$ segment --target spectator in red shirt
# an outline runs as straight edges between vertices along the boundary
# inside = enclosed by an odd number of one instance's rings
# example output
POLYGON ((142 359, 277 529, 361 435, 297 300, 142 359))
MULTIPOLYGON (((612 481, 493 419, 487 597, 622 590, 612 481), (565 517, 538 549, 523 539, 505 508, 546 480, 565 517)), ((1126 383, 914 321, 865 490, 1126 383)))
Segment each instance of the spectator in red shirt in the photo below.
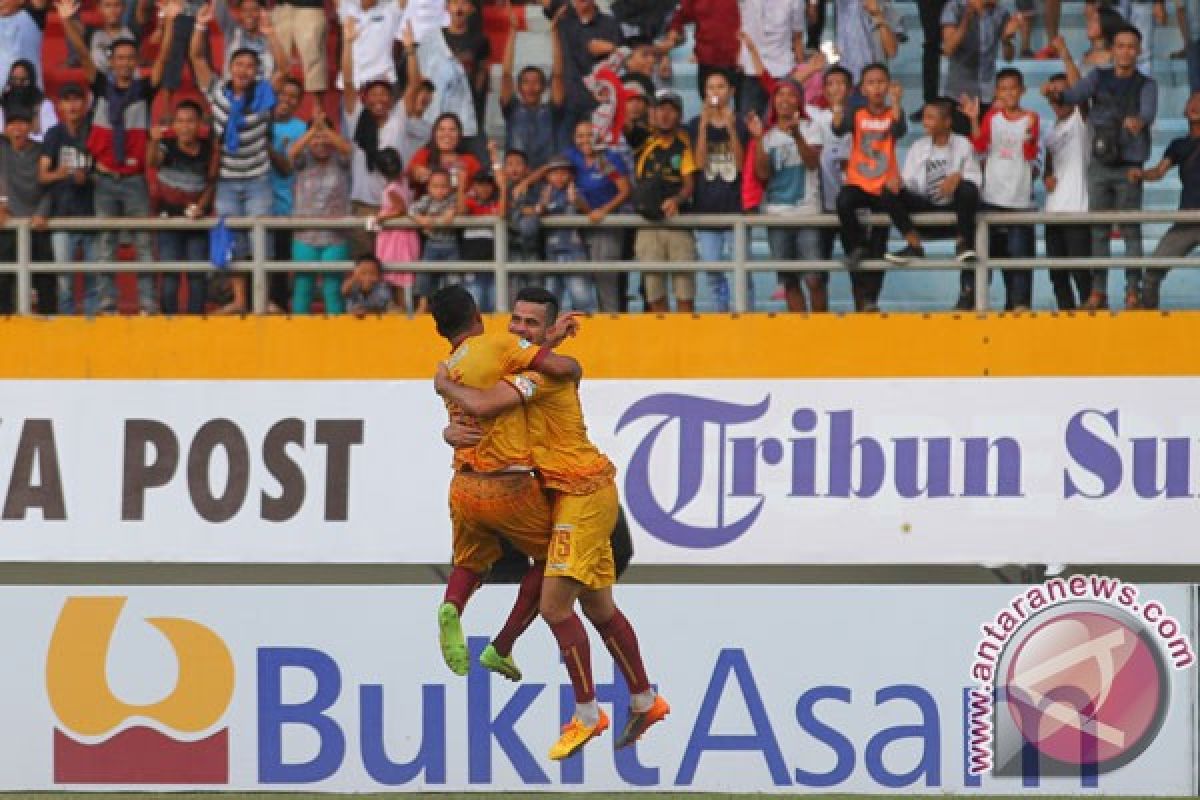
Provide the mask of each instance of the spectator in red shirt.
POLYGON ((720 72, 726 75, 737 96, 736 90, 740 83, 738 64, 740 45, 737 34, 741 28, 738 0, 682 0, 679 9, 670 22, 667 33, 660 45, 660 50, 667 51, 680 45, 684 40, 683 25, 690 23, 695 24, 695 41, 694 52, 698 65, 697 87, 702 93, 707 76, 713 72, 720 72))

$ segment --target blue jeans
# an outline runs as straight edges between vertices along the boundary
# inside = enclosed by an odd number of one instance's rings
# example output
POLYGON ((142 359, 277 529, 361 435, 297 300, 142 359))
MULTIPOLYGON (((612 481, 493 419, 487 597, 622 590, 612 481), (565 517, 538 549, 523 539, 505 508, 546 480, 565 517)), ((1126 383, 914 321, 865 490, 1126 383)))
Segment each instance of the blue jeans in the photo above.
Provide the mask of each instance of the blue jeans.
MULTIPOLYGON (((454 261, 460 259, 460 252, 457 240, 426 240, 423 246, 421 257, 421 261, 432 262, 454 261)), ((436 289, 445 284, 446 273, 418 272, 415 277, 413 292, 415 297, 430 297, 436 289)))
MULTIPOLYGON (((706 262, 721 262, 730 260, 733 250, 734 235, 732 230, 719 229, 715 230, 696 230, 696 240, 699 259, 706 262)), ((707 272, 707 280, 714 299, 715 311, 727 313, 730 309, 730 292, 729 283, 725 273, 718 271, 707 272)))
MULTIPOLYGON (((577 272, 559 273, 553 275, 555 287, 552 291, 560 298, 560 303, 564 309, 569 305, 571 310, 593 313, 596 309, 595 285, 591 274, 581 274, 577 272)), ((548 261, 564 264, 583 264, 587 259, 587 254, 581 249, 567 249, 547 251, 548 261)))
MULTIPOLYGON (((95 260, 95 235, 90 233, 67 231, 54 231, 50 237, 54 260, 60 264, 79 261, 90 262, 95 260), (79 252, 79 258, 74 257, 79 252)), ((94 316, 102 284, 107 283, 104 287, 107 294, 114 294, 111 276, 97 273, 85 273, 85 282, 84 313, 94 316)), ((74 281, 74 273, 60 273, 56 278, 56 296, 57 310, 59 314, 75 314, 74 281)))
MULTIPOLYGON (((141 175, 119 177, 97 172, 95 176, 94 201, 97 218, 110 218, 148 217, 150 213, 149 193, 145 177, 141 175)), ((158 305, 154 285, 154 275, 150 273, 139 273, 137 279, 139 309, 148 312, 157 311, 158 305)), ((92 312, 116 311, 116 293, 111 274, 107 274, 104 281, 97 280, 96 286, 97 294, 92 312)), ((115 262, 119 231, 107 230, 98 235, 98 257, 100 261, 115 262)), ((137 261, 148 262, 153 261, 152 240, 149 231, 141 230, 133 233, 137 261)))
MULTIPOLYGON (((163 261, 188 261, 207 262, 209 258, 208 236, 205 232, 183 231, 163 231, 158 234, 159 259, 163 261)), ((207 273, 200 271, 188 271, 186 275, 188 294, 186 312, 190 314, 200 314, 204 313, 207 297, 207 273)), ((180 273, 170 272, 163 274, 161 286, 161 309, 164 314, 176 314, 179 310, 179 299, 180 273)))
MULTIPOLYGON (((820 260, 822 256, 820 228, 783 228, 773 227, 768 229, 768 245, 773 260, 820 260)), ((802 271, 779 271, 780 282, 786 287, 798 288, 800 276, 814 276, 824 282, 828 282, 828 272, 812 270, 802 271)))
MULTIPOLYGON (((273 194, 269 174, 254 178, 232 179, 220 178, 217 183, 215 199, 215 211, 219 216, 238 217, 255 217, 270 216, 273 205, 273 194)), ((234 258, 239 260, 251 257, 251 249, 249 237, 245 231, 235 233, 234 258)))

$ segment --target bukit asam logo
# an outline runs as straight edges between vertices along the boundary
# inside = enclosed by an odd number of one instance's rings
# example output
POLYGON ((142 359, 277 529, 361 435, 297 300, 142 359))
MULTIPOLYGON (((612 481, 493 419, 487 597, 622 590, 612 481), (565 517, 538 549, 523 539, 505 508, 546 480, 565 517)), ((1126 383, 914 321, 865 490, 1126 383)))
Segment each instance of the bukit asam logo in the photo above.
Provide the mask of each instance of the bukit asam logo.
POLYGON ((996 776, 1079 775, 1085 784, 1095 786, 1098 775, 1116 770, 1137 758, 1151 745, 1162 726, 1170 706, 1171 672, 1195 666, 1194 648, 1177 620, 1158 601, 1142 598, 1137 587, 1109 577, 1080 575, 1053 579, 1026 589, 981 628, 982 634, 973 657, 971 675, 978 687, 970 691, 970 773, 978 775, 991 771, 996 776))
MULTIPOLYGON (((128 704, 114 694, 108 680, 112 638, 127 598, 121 597, 72 597, 65 602, 54 630, 47 655, 46 676, 48 697, 59 724, 53 732, 54 780, 66 784, 221 784, 229 782, 229 728, 220 724, 231 702, 234 686, 234 665, 228 646, 213 630, 193 620, 170 617, 153 617, 143 620, 165 636, 174 653, 178 671, 174 688, 159 701, 141 705, 128 704)), ((113 670, 130 669, 128 659, 113 657, 113 670)))

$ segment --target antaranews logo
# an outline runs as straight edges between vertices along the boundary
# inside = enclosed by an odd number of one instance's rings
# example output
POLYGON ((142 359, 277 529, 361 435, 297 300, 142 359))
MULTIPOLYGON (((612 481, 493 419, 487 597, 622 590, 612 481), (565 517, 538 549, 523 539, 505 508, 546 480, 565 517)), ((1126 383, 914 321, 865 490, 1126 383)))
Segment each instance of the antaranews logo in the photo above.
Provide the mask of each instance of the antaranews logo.
MULTIPOLYGON (((126 597, 73 597, 66 600, 53 633, 47 655, 46 675, 48 698, 60 724, 53 732, 54 780, 59 783, 108 784, 222 784, 228 782, 228 727, 217 727, 229 707, 234 687, 234 666, 228 647, 213 630, 193 620, 170 617, 153 617, 144 619, 167 639, 176 657, 178 671, 174 689, 159 701, 143 705, 126 704, 112 692, 108 681, 110 646, 126 597)), ((111 662, 114 670, 137 668, 117 657, 111 662)))
POLYGON ((970 772, 976 776, 990 771, 997 776, 1065 775, 1094 776, 1113 771, 1136 759, 1154 742, 1170 707, 1171 672, 1195 665, 1194 648, 1179 624, 1158 601, 1141 599, 1138 587, 1105 576, 1078 575, 1052 579, 1024 590, 981 627, 982 635, 972 659, 971 676, 978 686, 970 691, 970 772))

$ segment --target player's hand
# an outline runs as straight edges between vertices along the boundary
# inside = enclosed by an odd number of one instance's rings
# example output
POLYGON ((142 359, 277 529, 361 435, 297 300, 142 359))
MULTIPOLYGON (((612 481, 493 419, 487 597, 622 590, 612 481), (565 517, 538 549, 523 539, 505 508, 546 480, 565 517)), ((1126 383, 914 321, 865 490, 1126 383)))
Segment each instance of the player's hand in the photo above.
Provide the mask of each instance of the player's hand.
POLYGON ((454 417, 443 431, 443 440, 456 449, 472 447, 476 446, 482 439, 482 430, 468 417, 454 417))
POLYGON ((1145 173, 1143 169, 1138 167, 1133 167, 1128 170, 1127 175, 1128 180, 1133 183, 1141 183, 1144 179, 1145 173))
POLYGON ((197 29, 201 29, 209 27, 215 17, 215 12, 211 2, 205 5, 197 12, 195 25, 197 29))
POLYGON ((1153 2, 1153 16, 1157 25, 1161 26, 1166 25, 1168 20, 1165 2, 1153 2))
POLYGON ((406 53, 412 52, 415 42, 415 35, 412 26, 411 20, 406 23, 402 31, 401 40, 404 46, 406 53))
POLYGON ((600 224, 608 214, 602 209, 594 209, 589 211, 587 217, 592 224, 600 224))
POLYGON ((47 217, 40 215, 33 215, 31 218, 31 228, 34 230, 44 230, 47 226, 47 217))
POLYGON ((901 83, 897 81, 892 81, 889 87, 888 93, 891 100, 894 105, 899 106, 903 96, 903 87, 901 83))
POLYGON ((1134 135, 1139 135, 1146 125, 1140 117, 1132 116, 1124 118, 1123 127, 1134 135))
POLYGON ((1070 57, 1070 52, 1065 38, 1060 34, 1049 43, 1060 60, 1064 60, 1070 57))
POLYGON ((342 27, 343 39, 345 43, 351 43, 357 39, 359 33, 357 20, 352 17, 347 17, 342 20, 342 27))
POLYGON ((941 188, 941 196, 946 199, 950 199, 960 184, 962 179, 962 173, 951 173, 944 178, 941 188))
POLYGON ((552 349, 562 343, 566 338, 575 336, 580 329, 579 312, 570 312, 559 317, 557 321, 546 331, 545 344, 552 349))
POLYGON ((80 4, 79 0, 59 0, 55 4, 55 8, 61 19, 65 20, 74 17, 78 12, 80 8, 80 4))
POLYGON ((1047 192, 1052 192, 1056 191, 1057 185, 1058 183, 1056 175, 1052 174, 1047 174, 1044 180, 1044 184, 1047 192))
POLYGON ((162 140, 168 130, 166 126, 160 125, 151 127, 150 134, 151 141, 158 142, 162 140))
POLYGON ((439 395, 443 395, 454 383, 448 368, 444 362, 439 362, 434 379, 434 386, 435 390, 439 395))
POLYGON ((670 218, 679 214, 679 202, 677 198, 673 197, 664 201, 661 206, 663 212, 665 217, 670 218))

